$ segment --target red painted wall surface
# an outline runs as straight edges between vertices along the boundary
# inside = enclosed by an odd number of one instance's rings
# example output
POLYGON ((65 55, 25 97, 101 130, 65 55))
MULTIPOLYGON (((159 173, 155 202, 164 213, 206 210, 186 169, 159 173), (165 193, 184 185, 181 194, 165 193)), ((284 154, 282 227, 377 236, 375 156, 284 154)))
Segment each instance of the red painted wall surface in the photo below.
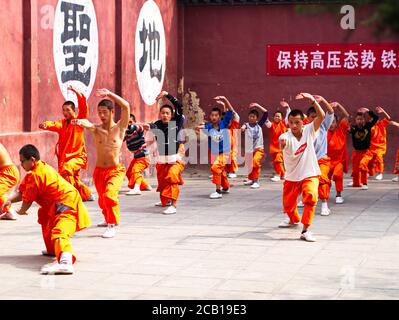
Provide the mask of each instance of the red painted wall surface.
MULTIPOLYGON (((353 32, 342 30, 340 26, 340 16, 338 7, 335 14, 327 13, 315 15, 301 15, 296 13, 294 5, 261 5, 259 6, 198 6, 184 7, 184 18, 182 42, 184 49, 184 56, 180 69, 185 80, 185 89, 189 88, 198 94, 201 107, 208 113, 214 95, 227 95, 238 110, 244 122, 247 118, 248 103, 257 102, 268 107, 269 111, 274 112, 278 106, 281 98, 293 99, 296 93, 304 91, 321 94, 327 98, 339 101, 352 112, 360 106, 384 106, 394 120, 399 121, 399 109, 397 105, 399 98, 399 76, 330 76, 308 77, 272 77, 266 75, 266 44, 272 44, 369 42, 367 43, 398 42, 396 38, 384 38, 378 39, 373 36, 373 30, 358 24, 353 32)), ((388 132, 388 150, 386 158, 386 171, 392 171, 395 153, 399 145, 399 130, 389 127, 388 132)), ((308 106, 293 101, 291 106, 296 106, 304 109, 308 106)), ((370 12, 362 12, 356 11, 357 17, 370 15, 370 12)), ((265 129, 264 134, 266 147, 268 148, 268 133, 265 129)), ((270 155, 266 161, 270 169, 270 155)), ((348 145, 351 149, 352 144, 348 136, 348 145)))
MULTIPOLYGON (((3 119, 0 125, 0 140, 8 150, 22 173, 22 169, 19 165, 18 151, 23 144, 32 143, 38 147, 44 160, 56 167, 57 163, 54 154, 54 150, 57 139, 57 134, 38 130, 38 124, 45 120, 57 120, 62 118, 61 108, 64 100, 58 85, 53 58, 53 29, 46 26, 46 17, 43 10, 48 6, 56 7, 58 0, 36 0, 18 1, 5 0, 7 10, 1 10, 0 15, 1 26, 0 35, 6 50, 2 50, 0 88, 0 106, 3 119), (26 95, 24 104, 24 94, 30 90, 30 95, 26 95), (24 29, 27 33, 24 42, 24 29)), ((94 89, 88 101, 90 108, 90 120, 98 123, 96 109, 99 99, 93 95, 96 88, 105 87, 119 92, 131 103, 132 111, 140 121, 149 121, 157 118, 157 105, 146 106, 141 98, 136 81, 134 55, 134 47, 136 23, 140 10, 146 0, 93 0, 96 13, 99 38, 99 61, 94 89)), ((177 95, 177 0, 156 0, 162 14, 165 29, 167 48, 167 66, 164 87, 172 93, 177 95)), ((89 154, 89 169, 82 171, 82 178, 89 182, 95 165, 95 153, 92 136, 86 133, 86 143, 89 154)), ((131 157, 123 145, 122 161, 126 167, 131 157)))

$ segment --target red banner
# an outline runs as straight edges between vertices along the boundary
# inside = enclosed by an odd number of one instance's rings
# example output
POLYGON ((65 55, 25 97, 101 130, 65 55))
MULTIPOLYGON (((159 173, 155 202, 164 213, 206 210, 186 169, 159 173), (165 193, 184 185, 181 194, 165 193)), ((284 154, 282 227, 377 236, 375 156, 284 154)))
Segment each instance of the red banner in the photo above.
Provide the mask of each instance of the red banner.
POLYGON ((276 76, 300 76, 323 75, 399 75, 399 43, 389 43, 387 44, 297 44, 267 45, 266 64, 266 71, 267 75, 276 76))

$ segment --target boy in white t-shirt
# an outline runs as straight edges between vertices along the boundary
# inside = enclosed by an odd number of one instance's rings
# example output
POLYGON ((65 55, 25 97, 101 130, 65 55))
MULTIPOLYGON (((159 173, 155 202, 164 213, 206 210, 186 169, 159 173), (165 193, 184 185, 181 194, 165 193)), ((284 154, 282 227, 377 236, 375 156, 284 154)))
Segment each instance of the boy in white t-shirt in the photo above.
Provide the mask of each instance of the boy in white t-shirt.
POLYGON ((316 110, 317 116, 313 122, 304 126, 304 115, 301 110, 295 109, 290 112, 288 119, 288 125, 290 130, 279 137, 280 144, 283 151, 284 164, 286 171, 286 178, 284 182, 283 195, 283 207, 288 216, 278 227, 294 227, 301 221, 303 225, 301 239, 312 242, 316 240, 309 229, 314 215, 316 206, 318 199, 318 190, 320 170, 317 159, 314 147, 314 142, 317 137, 320 126, 325 116, 325 113, 314 97, 308 93, 301 93, 296 96, 296 99, 304 99, 309 100, 316 110), (302 200, 304 204, 304 209, 302 218, 299 216, 297 208, 297 198, 302 193, 302 200))

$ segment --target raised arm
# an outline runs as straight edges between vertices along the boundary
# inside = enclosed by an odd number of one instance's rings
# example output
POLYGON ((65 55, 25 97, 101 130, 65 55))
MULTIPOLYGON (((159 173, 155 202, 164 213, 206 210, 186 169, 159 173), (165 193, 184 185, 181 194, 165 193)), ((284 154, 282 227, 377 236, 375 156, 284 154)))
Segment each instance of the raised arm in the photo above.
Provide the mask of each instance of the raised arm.
POLYGON ((314 97, 314 96, 308 93, 301 93, 296 96, 296 99, 299 99, 297 100, 303 99, 307 100, 312 103, 310 104, 315 108, 317 116, 314 120, 313 122, 314 130, 317 131, 320 127, 323 120, 325 116, 325 113, 319 104, 314 97))
POLYGON ((88 118, 89 116, 89 106, 88 106, 86 97, 71 85, 69 87, 68 85, 68 90, 72 91, 77 96, 78 104, 78 108, 79 112, 77 116, 77 118, 82 119, 88 118))
POLYGON ((236 112, 228 99, 224 96, 217 96, 214 98, 217 102, 219 100, 225 103, 226 108, 234 113, 236 113, 236 112))
POLYGON ((258 122, 258 125, 262 127, 268 119, 268 113, 267 109, 266 109, 257 103, 252 103, 248 106, 251 108, 254 108, 259 110, 263 112, 263 114, 261 118, 258 122))
POLYGON ((324 106, 329 114, 333 114, 334 112, 334 110, 328 101, 323 97, 319 95, 314 95, 314 97, 319 104, 320 106, 324 106))
POLYGON ((284 121, 287 126, 288 124, 288 118, 289 114, 291 111, 289 104, 286 102, 284 98, 280 101, 280 106, 285 109, 285 113, 286 112, 284 121))
POLYGON ((358 109, 359 113, 360 112, 366 113, 367 112, 371 118, 371 119, 367 124, 370 128, 374 126, 377 122, 379 119, 378 115, 371 110, 367 109, 369 108, 367 108, 363 107, 358 109))
POLYGON ((349 114, 345 108, 338 102, 331 102, 330 105, 331 105, 333 109, 337 109, 341 114, 342 118, 346 119, 348 120, 350 115, 349 114))
POLYGON ((107 89, 98 89, 96 93, 97 96, 105 99, 106 98, 110 99, 117 105, 121 108, 121 113, 120 126, 122 130, 126 129, 128 125, 130 116, 130 104, 125 100, 123 98, 112 92, 107 89))
POLYGON ((391 118, 390 116, 382 107, 378 106, 377 108, 376 106, 376 110, 377 114, 381 114, 382 115, 388 120, 392 119, 391 118))

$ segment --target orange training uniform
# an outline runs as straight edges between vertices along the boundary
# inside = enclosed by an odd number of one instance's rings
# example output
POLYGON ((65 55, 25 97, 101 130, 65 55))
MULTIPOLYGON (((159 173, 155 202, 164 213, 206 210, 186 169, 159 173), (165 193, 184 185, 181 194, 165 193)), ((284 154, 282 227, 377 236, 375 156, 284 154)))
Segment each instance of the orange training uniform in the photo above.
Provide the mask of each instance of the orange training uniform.
POLYGON ((258 180, 261 172, 261 161, 265 154, 264 149, 260 148, 258 148, 251 154, 250 155, 252 158, 252 169, 248 176, 248 180, 250 180, 254 181, 258 180))
POLYGON ((129 181, 128 186, 132 190, 136 184, 140 185, 140 190, 142 191, 147 189, 149 185, 143 177, 142 174, 150 165, 150 160, 149 156, 144 156, 146 157, 134 158, 133 158, 130 164, 126 173, 126 175, 129 181))
POLYGON ((329 130, 327 138, 328 142, 328 149, 327 154, 330 159, 330 163, 329 178, 335 182, 336 192, 343 192, 343 184, 344 172, 347 173, 348 171, 348 162, 349 162, 347 149, 346 144, 346 138, 347 132, 349 128, 349 124, 347 120, 343 118, 340 122, 337 127, 334 131, 329 130))
POLYGON ((179 194, 179 186, 184 184, 181 173, 183 172, 184 168, 184 163, 180 160, 178 160, 174 163, 156 163, 157 177, 158 183, 157 192, 160 192, 160 199, 163 207, 170 201, 177 201, 179 194))
MULTIPOLYGON (((92 195, 89 189, 80 179, 80 169, 87 169, 87 155, 84 138, 84 129, 79 126, 72 125, 65 119, 57 121, 45 121, 46 130, 52 131, 58 133, 59 137, 56 147, 56 153, 58 160, 58 170, 60 174, 78 190, 84 202, 92 195)), ((84 95, 78 95, 78 105, 79 111, 77 119, 82 119, 87 118, 89 114, 89 110, 86 99, 84 95)))
POLYGON ((371 141, 370 150, 373 156, 372 160, 369 163, 368 167, 369 171, 369 175, 372 176, 376 173, 374 172, 381 173, 384 171, 384 162, 383 158, 386 153, 386 129, 391 121, 385 118, 378 121, 375 126, 371 130, 371 136, 372 134, 371 141))
POLYGON ((79 193, 75 188, 58 174, 54 168, 42 161, 37 161, 33 169, 27 173, 18 190, 22 195, 22 201, 28 203, 37 202, 40 206, 38 213, 38 223, 42 225, 42 233, 48 254, 55 254, 59 262, 62 252, 70 252, 73 257, 73 263, 76 259, 69 239, 76 232, 90 226, 91 222, 86 208, 83 203, 79 193))
POLYGON ((239 117, 237 120, 236 115, 233 118, 229 127, 230 134, 231 154, 230 161, 231 162, 226 165, 226 172, 229 173, 233 173, 238 171, 237 157, 238 155, 238 130, 240 125, 239 122, 239 117))
MULTIPOLYGON (((14 187, 16 186, 20 178, 20 175, 18 170, 16 166, 14 165, 8 165, 0 168, 0 208, 1 208, 6 200, 5 194, 9 191, 14 187)), ((6 206, 1 213, 7 212, 10 206, 6 206)))
POLYGON ((107 224, 119 224, 120 220, 120 214, 118 194, 122 186, 123 180, 125 176, 126 172, 125 168, 120 164, 113 167, 107 168, 96 167, 93 173, 93 178, 96 189, 99 197, 98 202, 104 216, 105 220, 107 224))
POLYGON ((213 175, 212 178, 212 183, 216 185, 221 185, 222 189, 226 190, 230 188, 230 186, 225 169, 228 163, 230 163, 230 153, 222 153, 220 154, 210 154, 210 159, 212 164, 211 167, 211 171, 213 175))
POLYGON ((399 174, 399 148, 397 151, 395 163, 394 168, 394 172, 392 173, 396 174, 399 174))
POLYGON ((270 128, 269 133, 270 131, 270 142, 269 151, 273 159, 273 163, 274 169, 276 172, 280 177, 284 177, 285 173, 285 171, 283 163, 283 155, 282 151, 280 147, 278 138, 279 138, 281 134, 286 133, 287 129, 286 125, 283 120, 278 123, 276 123, 273 121, 270 128))

